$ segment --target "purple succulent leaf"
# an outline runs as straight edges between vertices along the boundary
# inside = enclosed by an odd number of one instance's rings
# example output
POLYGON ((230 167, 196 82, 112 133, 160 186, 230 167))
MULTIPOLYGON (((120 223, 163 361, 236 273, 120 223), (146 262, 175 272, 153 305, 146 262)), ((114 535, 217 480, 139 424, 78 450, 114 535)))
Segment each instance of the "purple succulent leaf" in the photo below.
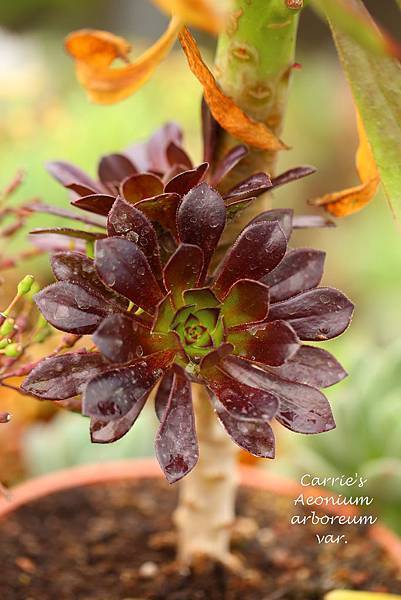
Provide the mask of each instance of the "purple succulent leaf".
POLYGON ((85 334, 93 333, 102 320, 115 308, 102 297, 79 286, 68 282, 59 282, 46 287, 33 297, 40 311, 48 322, 56 328, 66 332, 80 335, 85 334))
POLYGON ((232 285, 240 279, 249 279, 257 281, 261 279, 277 266, 285 254, 287 246, 287 242, 284 232, 277 221, 264 221, 246 226, 226 255, 218 271, 212 288, 220 298, 224 299, 232 285))
POLYGON ((346 377, 347 373, 336 359, 327 351, 317 347, 303 345, 291 359, 280 367, 271 369, 273 373, 285 379, 319 388, 325 388, 337 383, 346 377))
POLYGON ((45 358, 31 371, 21 386, 22 390, 39 398, 49 400, 63 400, 74 397, 82 392, 85 385, 91 378, 109 368, 109 366, 99 353, 91 352, 73 352, 45 358))
POLYGON ((208 163, 202 163, 197 167, 193 169, 185 171, 179 174, 174 177, 166 184, 165 189, 165 193, 175 193, 181 196, 186 194, 202 180, 209 166, 208 163))
POLYGON ((189 244, 180 244, 175 252, 171 257, 164 268, 164 282, 167 290, 171 290, 173 302, 177 308, 183 305, 183 292, 188 289, 195 287, 199 284, 201 277, 204 263, 203 252, 198 246, 189 244))
POLYGON ((98 176, 103 185, 113 190, 118 188, 119 183, 128 177, 137 173, 137 170, 133 163, 129 159, 129 158, 121 154, 116 153, 108 155, 102 157, 98 166, 98 176))
POLYGON ((103 218, 96 219, 96 217, 91 218, 88 216, 73 212, 66 209, 51 205, 48 205, 41 202, 34 202, 23 208, 25 208, 32 212, 42 213, 49 214, 63 218, 85 223, 85 224, 98 227, 105 227, 105 222, 103 218))
POLYGON ((212 381, 208 380, 207 386, 218 399, 228 412, 238 418, 245 420, 270 421, 276 414, 279 407, 279 401, 277 396, 265 390, 244 385, 232 377, 221 374, 216 381, 212 381))
POLYGON ((259 196, 271 188, 272 186, 270 178, 266 173, 261 172, 253 175, 239 183, 224 194, 224 198, 226 205, 230 205, 232 203, 237 201, 259 196))
POLYGON ((159 195, 163 193, 163 189, 164 187, 161 179, 152 173, 139 173, 130 176, 123 181, 120 186, 120 192, 124 199, 131 204, 135 204, 141 200, 159 195))
POLYGON ((169 335, 157 333, 151 334, 139 323, 131 317, 123 314, 112 314, 104 319, 95 332, 92 337, 95 344, 105 358, 114 363, 118 363, 123 364, 132 362, 143 356, 147 356, 156 352, 163 351, 169 349, 178 348, 176 337, 172 332, 169 335))
POLYGON ((278 208, 263 212, 256 216, 249 224, 257 223, 265 221, 277 221, 281 227, 288 241, 291 237, 293 225, 292 226, 293 216, 293 209, 282 209, 278 208))
POLYGON ((96 242, 95 248, 95 265, 101 279, 108 287, 129 299, 136 305, 151 313, 163 296, 144 253, 136 244, 123 238, 114 237, 96 242))
POLYGON ((155 410, 157 418, 161 422, 165 413, 169 398, 174 376, 174 369, 169 369, 164 375, 159 384, 156 396, 155 397, 155 410))
POLYGON ((271 302, 276 302, 290 298, 302 292, 316 287, 322 279, 324 267, 325 253, 314 249, 302 248, 298 248, 289 251, 275 269, 265 276, 262 280, 270 289, 270 296, 271 302))
POLYGON ((218 192, 217 192, 206 183, 201 183, 189 191, 184 197, 179 207, 177 215, 177 225, 179 237, 182 242, 199 246, 202 250, 204 255, 204 263, 203 276, 205 275, 211 258, 215 250, 226 223, 226 210, 223 199, 218 192))
POLYGON ((96 376, 89 381, 83 393, 83 415, 93 417, 107 421, 115 420, 127 415, 137 404, 140 411, 149 393, 174 358, 174 353, 168 351, 153 354, 137 361, 130 366, 106 371, 105 373, 96 376))
POLYGON ((256 362, 275 367, 282 365, 293 356, 299 348, 299 341, 297 336, 292 327, 284 321, 274 321, 269 323, 252 327, 245 331, 231 331, 227 336, 227 341, 233 345, 234 349, 233 353, 244 357, 253 362, 256 362))
POLYGON ((182 141, 182 132, 179 126, 174 123, 166 123, 153 134, 150 139, 130 147, 124 153, 138 168, 139 171, 161 170, 164 171, 168 170, 169 166, 166 154, 166 149, 171 141, 180 146, 182 141))
POLYGON ((261 389, 256 389, 238 381, 234 373, 223 372, 220 365, 224 365, 228 357, 217 350, 211 353, 205 357, 201 363, 201 375, 204 379, 208 389, 215 395, 227 411, 238 418, 249 420, 255 420, 270 421, 276 414, 279 406, 279 402, 276 395, 268 391, 261 389), (211 354, 216 354, 215 360, 209 356, 211 354))
POLYGON ((293 228, 296 229, 311 228, 332 227, 336 227, 335 222, 320 215, 309 214, 311 215, 300 215, 294 216, 293 221, 293 228))
POLYGON ((143 252, 147 259, 151 269, 157 280, 161 282, 162 276, 162 268, 160 258, 160 253, 156 233, 151 222, 143 212, 118 196, 109 214, 107 223, 108 235, 122 237, 136 243, 143 252))
POLYGON ((54 234, 61 235, 71 238, 75 238, 93 242, 102 239, 106 237, 105 233, 80 230, 64 227, 57 227, 53 228, 40 228, 30 231, 30 235, 54 234))
POLYGON ((272 184, 272 188, 276 188, 278 187, 300 179, 315 173, 316 172, 316 168, 312 166, 307 165, 303 166, 292 168, 288 170, 273 178, 271 182, 272 184))
POLYGON ((204 98, 202 98, 201 110, 202 124, 202 131, 203 147, 204 151, 203 160, 213 165, 218 138, 218 134, 220 129, 219 125, 212 115, 208 106, 204 98))
POLYGON ((174 371, 173 381, 168 400, 161 423, 156 435, 155 444, 156 457, 169 483, 174 483, 189 473, 196 465, 199 455, 191 393, 191 385, 182 368, 176 367, 174 371))
POLYGON ((50 175, 63 185, 69 188, 73 184, 78 184, 94 192, 101 192, 103 191, 101 186, 91 178, 83 171, 77 167, 65 161, 54 161, 46 163, 46 168, 50 175))
POLYGON ((157 196, 139 201, 135 206, 145 214, 150 221, 159 223, 163 228, 168 230, 177 239, 176 222, 176 213, 181 200, 181 198, 178 194, 172 193, 164 193, 157 196))
POLYGON ((268 314, 269 308, 269 288, 262 283, 247 279, 241 279, 232 285, 228 292, 221 309, 226 329, 234 328, 239 329, 245 329, 249 324, 261 322, 265 320, 268 314))
POLYGON ((88 291, 102 296, 108 300, 117 304, 123 309, 126 309, 128 305, 127 299, 117 294, 104 285, 97 273, 95 268, 94 261, 83 254, 78 252, 67 251, 55 253, 51 258, 51 265, 55 278, 59 281, 67 281, 84 288, 88 291))
POLYGON ((211 180, 211 185, 214 186, 218 185, 227 175, 249 152, 249 150, 247 146, 241 144, 236 146, 229 150, 226 154, 217 164, 214 170, 211 180))
POLYGON ((94 417, 90 418, 90 430, 91 442, 103 444, 112 443, 122 438, 131 429, 139 415, 145 404, 148 396, 144 396, 140 401, 136 402, 128 413, 118 419, 110 420, 99 419, 94 417))
POLYGON ((86 256, 86 244, 83 240, 79 239, 67 238, 66 236, 54 234, 44 234, 40 235, 35 235, 30 237, 30 241, 32 245, 46 252, 61 252, 69 250, 73 250, 86 256))
POLYGON ((273 459, 275 456, 275 440, 273 431, 270 425, 266 422, 245 420, 237 417, 227 411, 214 394, 210 394, 213 406, 220 421, 224 428, 235 444, 255 456, 263 458, 269 458, 273 459))
POLYGON ((115 196, 107 194, 91 194, 89 195, 85 195, 82 197, 75 200, 71 203, 73 206, 88 212, 104 216, 107 216, 113 205, 115 201, 115 196))
POLYGON ((227 373, 235 377, 244 384, 259 389, 263 389, 277 396, 280 401, 280 406, 276 417, 279 422, 292 431, 307 434, 315 434, 331 430, 335 427, 335 423, 330 406, 326 397, 316 388, 287 380, 280 377, 270 371, 259 368, 247 361, 239 358, 230 356, 224 359, 222 367, 227 373))
POLYGON ((191 160, 188 155, 185 151, 181 146, 176 144, 175 142, 171 141, 167 147, 166 152, 166 156, 169 163, 172 168, 175 165, 181 165, 188 169, 192 169, 193 165, 191 160))
POLYGON ((322 287, 306 291, 290 298, 271 305, 268 317, 269 321, 284 319, 291 324, 301 340, 322 341, 338 336, 348 327, 352 317, 354 306, 350 300, 339 291, 333 288, 322 287))

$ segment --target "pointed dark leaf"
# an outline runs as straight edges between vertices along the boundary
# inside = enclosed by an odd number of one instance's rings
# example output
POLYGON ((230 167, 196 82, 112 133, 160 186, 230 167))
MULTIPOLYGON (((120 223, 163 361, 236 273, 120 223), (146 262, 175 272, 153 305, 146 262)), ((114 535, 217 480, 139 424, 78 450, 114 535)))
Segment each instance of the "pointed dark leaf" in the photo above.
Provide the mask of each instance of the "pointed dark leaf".
POLYGON ((170 368, 164 375, 159 384, 157 392, 155 399, 155 411, 157 417, 160 423, 163 418, 168 402, 172 385, 173 384, 174 370, 170 368))
POLYGON ((149 162, 151 170, 159 170, 163 172, 167 171, 169 167, 169 163, 167 155, 167 149, 171 142, 178 146, 181 146, 183 137, 181 128, 175 122, 170 122, 165 124, 152 135, 146 143, 149 162))
POLYGON ((102 239, 106 237, 105 233, 87 231, 74 229, 65 227, 57 227, 53 228, 48 228, 36 229, 29 232, 33 235, 50 234, 54 234, 66 236, 72 238, 82 239, 91 242, 102 239))
POLYGON ((203 160, 211 165, 214 161, 214 157, 216 149, 218 137, 218 133, 220 129, 219 125, 212 115, 206 102, 203 96, 201 106, 202 133, 203 145, 203 160))
POLYGON ((25 207, 28 211, 54 215, 59 217, 68 219, 80 222, 93 226, 100 227, 104 227, 106 222, 101 218, 91 217, 62 208, 53 205, 49 205, 39 202, 33 202, 25 207))
POLYGON ((312 166, 306 165, 287 170, 271 180, 272 188, 276 188, 280 186, 285 185, 289 183, 310 175, 316 172, 316 168, 312 166))
POLYGON ((173 349, 177 344, 175 336, 172 332, 170 335, 162 334, 152 334, 132 318, 122 314, 113 314, 105 318, 92 336, 95 344, 104 357, 112 362, 122 364, 132 362, 140 357, 169 349, 173 349))
POLYGON ((112 310, 112 305, 108 304, 102 297, 86 290, 77 285, 67 282, 58 282, 45 288, 33 297, 39 309, 47 321, 56 328, 66 332, 80 335, 83 334, 92 333, 100 323, 112 310))
POLYGON ((168 401, 162 420, 155 439, 155 446, 156 456, 163 471, 169 483, 174 483, 189 473, 197 463, 199 455, 191 393, 191 386, 182 369, 176 368, 168 401))
POLYGON ((247 199, 251 197, 256 197, 262 194, 271 188, 272 184, 270 178, 266 173, 261 172, 253 175, 235 186, 225 193, 224 198, 227 205, 235 201, 247 199))
POLYGON ((101 182, 107 187, 111 186, 118 189, 118 185, 126 178, 137 173, 137 169, 127 157, 117 153, 104 156, 101 159, 98 166, 98 175, 101 182))
POLYGON ((280 367, 271 370, 282 378, 292 381, 320 388, 328 387, 337 383, 346 377, 347 374, 338 361, 328 352, 320 348, 303 345, 298 351, 289 361, 280 367))
POLYGON ((102 419, 106 421, 118 419, 128 414, 137 405, 140 411, 149 393, 173 359, 175 353, 167 352, 161 352, 139 360, 130 366, 122 368, 110 370, 91 379, 84 390, 83 399, 83 415, 102 419))
POLYGON ((293 209, 274 209, 267 211, 263 212, 258 215, 252 220, 250 224, 257 223, 265 221, 277 221, 281 227, 286 236, 288 242, 290 238, 292 233, 293 209))
POLYGON ((155 196, 163 193, 163 183, 157 176, 150 173, 139 173, 129 177, 122 182, 120 189, 121 194, 128 203, 135 204, 141 200, 155 196))
POLYGON ((248 154, 249 150, 247 146, 241 144, 236 146, 229 150, 225 156, 218 162, 214 170, 213 175, 211 179, 211 185, 218 185, 231 170, 248 154))
POLYGON ((269 308, 269 289, 264 284, 247 279, 243 279, 236 282, 230 289, 224 301, 222 308, 222 313, 224 317, 224 324, 227 329, 234 327, 243 329, 242 328, 251 323, 256 323, 264 320, 267 316, 269 308))
POLYGON ((311 214, 307 215, 300 215, 294 216, 293 221, 293 229, 314 228, 329 227, 331 228, 336 226, 335 222, 325 217, 318 215, 311 214))
POLYGON ((203 250, 204 256, 204 275, 226 224, 226 211, 224 202, 220 195, 206 183, 202 183, 189 191, 184 197, 177 213, 177 224, 179 237, 182 242, 199 246, 203 250))
POLYGON ((93 417, 90 420, 90 430, 91 442, 103 444, 112 443, 122 438, 131 429, 139 415, 147 400, 147 396, 146 396, 134 404, 129 412, 125 415, 117 419, 110 420, 106 420, 93 417))
POLYGON ((73 184, 79 184, 95 192, 102 192, 101 186, 91 178, 87 174, 77 167, 65 161, 55 161, 46 163, 46 169, 56 180, 66 187, 70 187, 73 184))
POLYGON ((136 244, 123 238, 114 237, 96 242, 95 251, 95 265, 101 279, 107 286, 131 300, 136 305, 151 313, 162 297, 162 293, 152 272, 146 257, 136 244))
POLYGON ((208 163, 203 163, 196 168, 186 171, 177 175, 166 184, 165 188, 165 192, 170 193, 176 193, 182 196, 188 192, 200 182, 203 178, 208 168, 208 163))
POLYGON ((115 196, 110 195, 106 194, 92 194, 90 195, 86 195, 71 202, 71 204, 76 207, 86 211, 100 215, 107 216, 113 205, 115 201, 115 196))
POLYGON ((264 221, 247 226, 242 232, 226 255, 216 277, 213 287, 219 297, 224 298, 233 284, 240 279, 260 280, 280 262, 286 252, 287 244, 286 237, 277 221, 264 221))
POLYGON ((159 248, 156 233, 150 221, 144 213, 136 207, 128 203, 119 196, 115 202, 112 209, 109 214, 107 226, 109 236, 119 236, 129 240, 135 242, 142 251, 146 257, 153 273, 159 281, 162 277, 162 271, 159 248))
POLYGON ((265 276, 262 280, 270 289, 270 296, 271 302, 277 302, 289 298, 309 289, 315 288, 320 282, 323 275, 325 255, 324 252, 312 249, 298 248, 289 251, 275 269, 265 276))
POLYGON ((192 169, 193 167, 192 162, 183 148, 174 142, 170 142, 166 150, 166 156, 170 166, 178 165, 182 165, 187 169, 192 169))
POLYGON ((211 394, 212 402, 218 417, 224 428, 233 441, 240 447, 255 456, 263 458, 269 458, 273 459, 275 456, 275 442, 273 430, 267 422, 244 420, 235 416, 226 410, 213 394, 211 394))
POLYGON ((180 244, 166 265, 164 271, 164 281, 167 290, 171 290, 173 302, 177 308, 183 305, 183 292, 190 288, 196 287, 199 283, 203 268, 203 251, 197 246, 189 244, 180 244))
POLYGON ((51 264, 54 275, 58 281, 67 281, 78 285, 85 288, 89 292, 93 292, 111 301, 116 303, 121 307, 126 309, 128 305, 128 301, 111 290, 100 280, 95 268, 94 261, 82 253, 65 251, 67 252, 58 252, 51 257, 51 264))
POLYGON ((333 429, 335 424, 331 409, 326 397, 318 390, 313 387, 292 382, 281 378, 271 372, 256 367, 247 361, 231 356, 224 360, 223 367, 225 371, 239 379, 242 383, 268 391, 280 398, 280 408, 276 417, 279 422, 293 431, 306 434, 320 433, 333 429))
POLYGON ((302 340, 320 341, 333 338, 341 334, 348 326, 351 320, 354 307, 352 303, 344 294, 333 288, 326 288, 322 287, 303 292, 291 298, 272 304, 270 310, 268 320, 284 319, 288 321, 302 340))
POLYGON ((174 237, 177 237, 176 224, 176 214, 181 198, 178 194, 170 193, 165 193, 154 197, 142 200, 135 205, 137 209, 141 210, 146 215, 150 221, 159 223, 162 227, 172 233, 174 237))
POLYGON ((299 348, 299 341, 297 336, 291 326, 284 321, 274 321, 267 324, 255 326, 248 331, 232 331, 228 334, 227 339, 234 347, 234 353, 243 356, 251 361, 273 366, 280 366, 293 356, 299 348))
POLYGON ((21 387, 23 391, 43 399, 52 400, 62 400, 70 398, 82 393, 85 384, 93 377, 109 368, 107 364, 99 353, 91 352, 74 352, 46 358, 45 358, 32 370, 24 381, 21 387))
POLYGON ((226 411, 238 418, 246 420, 269 421, 276 415, 279 407, 279 401, 276 395, 263 389, 257 389, 244 384, 235 379, 235 375, 232 376, 220 370, 217 366, 215 371, 209 374, 207 381, 207 386, 221 403, 226 411))

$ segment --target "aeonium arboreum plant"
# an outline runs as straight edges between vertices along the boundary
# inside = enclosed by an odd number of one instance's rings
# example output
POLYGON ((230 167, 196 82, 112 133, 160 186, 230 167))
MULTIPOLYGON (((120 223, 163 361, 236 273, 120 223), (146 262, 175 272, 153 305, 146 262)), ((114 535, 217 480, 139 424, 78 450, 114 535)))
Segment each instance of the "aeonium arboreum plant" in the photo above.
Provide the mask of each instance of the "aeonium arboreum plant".
POLYGON ((229 435, 238 445, 257 456, 274 458, 274 438, 270 422, 275 419, 288 428, 301 433, 317 433, 333 429, 334 422, 328 401, 318 388, 334 384, 345 376, 343 369, 328 352, 301 342, 320 341, 337 336, 345 330, 351 319, 353 305, 342 293, 332 288, 318 287, 323 273, 324 253, 310 249, 287 249, 294 221, 291 210, 279 209, 261 213, 243 229, 213 273, 209 266, 227 220, 227 208, 222 196, 205 181, 192 188, 176 203, 174 249, 166 261, 161 256, 157 230, 138 204, 134 206, 121 197, 116 198, 107 217, 107 231, 96 239, 93 259, 80 252, 58 252, 52 256, 52 266, 57 281, 36 295, 36 303, 47 321, 62 331, 79 335, 91 334, 96 347, 43 359, 23 383, 23 390, 43 399, 63 400, 81 394, 83 414, 90 417, 92 441, 102 443, 112 442, 127 433, 134 423, 153 389, 159 381, 155 404, 160 423, 155 442, 157 457, 168 480, 174 482, 186 475, 198 461, 198 446, 191 397, 191 383, 205 385, 218 418, 229 435))

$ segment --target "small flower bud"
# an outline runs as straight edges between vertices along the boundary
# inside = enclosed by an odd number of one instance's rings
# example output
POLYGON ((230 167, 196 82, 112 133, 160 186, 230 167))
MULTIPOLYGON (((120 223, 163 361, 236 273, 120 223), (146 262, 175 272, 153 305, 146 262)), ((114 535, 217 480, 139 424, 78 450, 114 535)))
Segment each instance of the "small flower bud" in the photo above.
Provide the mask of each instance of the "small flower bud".
POLYGON ((0 328, 0 336, 3 337, 9 336, 12 332, 14 328, 14 319, 10 318, 7 318, 2 324, 0 328))
POLYGON ((0 350, 4 349, 10 342, 9 339, 5 338, 1 340, 0 341, 0 350))
POLYGON ((18 358, 22 352, 22 347, 20 344, 16 343, 11 343, 6 346, 4 350, 4 354, 8 357, 13 358, 18 358))
POLYGON ((20 282, 17 287, 18 296, 22 296, 30 292, 31 289, 34 282, 34 277, 31 275, 26 275, 20 282))
POLYGON ((1 412, 0 415, 0 423, 6 423, 10 421, 11 417, 11 415, 9 413, 5 412, 1 412))

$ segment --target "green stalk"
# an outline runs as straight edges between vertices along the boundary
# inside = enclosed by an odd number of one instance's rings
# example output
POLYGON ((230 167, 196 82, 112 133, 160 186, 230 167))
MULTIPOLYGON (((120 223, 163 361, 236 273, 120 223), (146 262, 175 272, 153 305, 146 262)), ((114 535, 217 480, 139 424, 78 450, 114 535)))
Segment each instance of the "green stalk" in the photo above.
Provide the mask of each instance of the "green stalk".
MULTIPOLYGON (((217 79, 224 92, 229 96, 251 117, 266 124, 276 135, 280 135, 286 108, 290 76, 294 64, 297 29, 302 0, 234 0, 234 9, 227 28, 219 37, 215 62, 217 79)), ((257 150, 251 150, 249 158, 242 163, 227 186, 251 174, 262 170, 274 174, 277 157, 277 153, 257 150)), ((224 152, 236 142, 226 134, 221 143, 220 154, 224 152)))
MULTIPOLYGON (((216 60, 217 77, 221 88, 251 117, 265 123, 278 135, 281 131, 287 100, 289 81, 294 59, 297 27, 302 0, 234 0, 234 10, 227 29, 219 38, 216 60)), ((178 535, 178 555, 180 560, 190 565, 200 553, 208 555, 234 567, 235 563, 230 554, 230 539, 233 522, 237 482, 236 465, 237 451, 217 421, 204 391, 194 388, 194 405, 199 443, 200 459, 196 469, 181 482, 179 503, 175 517, 178 535)), ((259 171, 265 171, 273 175, 277 157, 276 153, 251 149, 248 157, 234 170, 227 187, 246 177, 259 171)), ((245 222, 254 215, 267 208, 267 200, 262 198, 252 204, 252 208, 245 212, 245 222)), ((243 225, 244 221, 239 219, 228 228, 222 248, 227 241, 232 242, 234 236, 243 225)), ((219 154, 223 155, 230 147, 238 142, 225 133, 220 141, 219 154)))

